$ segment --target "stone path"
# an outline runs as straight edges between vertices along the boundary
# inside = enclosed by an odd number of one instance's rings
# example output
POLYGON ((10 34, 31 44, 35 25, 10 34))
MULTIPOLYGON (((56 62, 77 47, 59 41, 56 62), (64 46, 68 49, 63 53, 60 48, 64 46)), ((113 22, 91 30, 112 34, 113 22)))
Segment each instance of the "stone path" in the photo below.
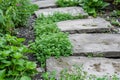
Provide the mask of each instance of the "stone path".
MULTIPOLYGON (((84 19, 70 20, 58 22, 57 25, 60 30, 64 32, 69 32, 69 38, 73 46, 73 56, 67 57, 62 57, 58 59, 56 59, 52 57, 46 61, 46 67, 47 71, 51 71, 49 72, 56 70, 57 72, 57 78, 59 75, 60 71, 64 69, 64 68, 68 68, 68 70, 74 72, 74 70, 73 65, 76 64, 79 66, 79 65, 83 64, 83 70, 87 72, 89 73, 87 74, 92 74, 97 76, 101 76, 106 75, 106 74, 110 76, 114 74, 118 75, 120 78, 120 59, 116 59, 104 58, 107 57, 120 57, 120 34, 116 34, 108 33, 106 32, 110 32, 114 27, 109 22, 102 18, 98 17, 99 18, 90 18, 84 19), (91 56, 91 53, 93 57, 91 58, 85 57, 86 56, 91 56), (100 57, 94 57, 97 56, 102 56, 102 58, 100 57), (83 55, 84 57, 82 57, 83 55)), ((38 18, 40 14, 46 15, 44 16, 52 15, 57 12, 64 13, 68 13, 74 16, 76 16, 80 14, 83 15, 89 15, 80 7, 73 7, 57 8, 55 3, 55 0, 40 0, 36 2, 33 3, 36 4, 41 8, 45 8, 46 9, 41 9, 35 12, 35 14, 38 18), (56 8, 52 8, 52 7, 56 7, 56 8)))
POLYGON ((95 32, 101 32, 110 31, 112 27, 113 28, 114 27, 110 24, 111 23, 107 21, 102 18, 98 18, 100 17, 96 18, 84 19, 73 20, 63 21, 57 23, 58 28, 62 31, 64 32, 68 32, 73 34, 74 33, 80 33, 95 32), (104 25, 100 25, 103 24, 104 23, 104 25))
POLYGON ((77 64, 79 66, 83 65, 83 70, 87 72, 88 72, 89 76, 90 74, 95 75, 96 75, 100 77, 105 76, 103 75, 107 75, 111 76, 115 74, 117 74, 120 78, 120 59, 114 59, 102 58, 98 57, 94 58, 90 58, 77 56, 75 57, 76 56, 72 56, 70 57, 62 57, 58 59, 56 59, 52 57, 51 58, 47 60, 47 66, 46 66, 48 71, 53 72, 51 71, 56 71, 57 75, 57 79, 60 75, 60 72, 65 69, 68 69, 69 73, 71 72, 75 72, 74 68, 73 66, 77 64))
POLYGON ((40 14, 42 14, 46 16, 51 15, 55 14, 53 13, 59 13, 57 12, 62 13, 68 13, 74 16, 76 16, 80 15, 80 14, 84 16, 88 15, 88 14, 84 12, 84 10, 80 7, 66 7, 64 8, 54 8, 40 9, 39 11, 35 11, 36 16, 39 17, 40 14))
POLYGON ((93 56, 97 56, 101 55, 99 56, 110 57, 120 57, 120 34, 109 34, 105 33, 107 34, 73 34, 69 36, 70 41, 72 42, 73 48, 73 53, 74 57, 76 55, 80 56, 81 55, 89 55, 89 53, 93 54, 93 56))
POLYGON ((42 1, 37 1, 33 2, 33 4, 37 4, 39 7, 40 8, 47 8, 52 7, 56 7, 55 0, 40 0, 42 1))

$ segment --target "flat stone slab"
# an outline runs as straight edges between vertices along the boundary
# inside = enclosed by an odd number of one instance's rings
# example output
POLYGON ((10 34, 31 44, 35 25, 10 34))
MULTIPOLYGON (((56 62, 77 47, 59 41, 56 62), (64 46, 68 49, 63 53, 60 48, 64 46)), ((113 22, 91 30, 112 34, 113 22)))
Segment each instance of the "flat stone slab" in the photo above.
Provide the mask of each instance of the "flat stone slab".
POLYGON ((118 32, 120 35, 120 28, 118 28, 118 32))
POLYGON ((35 15, 38 17, 40 16, 38 15, 44 14, 42 15, 48 16, 49 15, 53 15, 53 14, 58 12, 61 13, 67 13, 73 15, 71 16, 76 16, 80 15, 80 14, 84 16, 88 15, 88 14, 84 12, 84 10, 80 7, 66 7, 62 8, 54 8, 42 9, 38 10, 40 11, 35 11, 35 15))
POLYGON ((110 31, 112 27, 113 28, 114 27, 110 24, 111 23, 102 18, 98 17, 98 18, 85 19, 71 20, 58 22, 57 25, 60 30, 64 32, 75 33, 82 33, 97 32, 101 32, 110 31))
POLYGON ((54 0, 43 0, 39 1, 36 1, 32 3, 35 4, 39 6, 39 8, 45 8, 52 7, 56 7, 56 1, 54 0))
POLYGON ((47 59, 46 63, 46 67, 48 72, 56 71, 57 74, 56 77, 59 78, 60 74, 61 71, 65 69, 67 69, 69 73, 73 73, 77 74, 74 72, 76 72, 75 68, 72 66, 76 65, 81 68, 83 68, 81 69, 89 74, 87 75, 96 75, 97 77, 101 77, 107 75, 108 75, 108 77, 112 76, 113 75, 118 75, 116 76, 120 77, 120 59, 115 59, 101 58, 97 58, 99 57, 95 58, 79 57, 72 56, 70 57, 61 57, 57 59, 56 59, 52 57, 49 59, 47 59), (82 67, 80 66, 83 65, 82 67))
POLYGON ((92 54, 94 56, 98 56, 113 57, 120 57, 120 34, 73 34, 69 35, 69 38, 73 46, 73 55, 90 55, 92 54))

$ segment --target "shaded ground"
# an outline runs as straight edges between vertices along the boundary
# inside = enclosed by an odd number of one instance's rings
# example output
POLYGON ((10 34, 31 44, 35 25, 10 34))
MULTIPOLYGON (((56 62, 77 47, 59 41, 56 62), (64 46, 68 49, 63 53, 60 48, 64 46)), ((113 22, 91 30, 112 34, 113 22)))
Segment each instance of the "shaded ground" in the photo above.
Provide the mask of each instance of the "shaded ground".
POLYGON ((28 23, 27 27, 20 27, 16 29, 17 31, 17 37, 25 38, 27 40, 23 43, 26 45, 28 45, 29 41, 34 41, 35 38, 34 33, 34 28, 33 28, 35 20, 35 15, 33 15, 33 17, 32 15, 28 21, 28 23))
MULTIPOLYGON (((27 27, 20 27, 16 29, 17 33, 17 37, 24 38, 27 40, 23 43, 28 46, 28 45, 30 41, 34 41, 35 39, 34 30, 33 26, 34 27, 36 17, 35 16, 34 14, 33 17, 32 15, 28 21, 28 23, 27 27)), ((32 61, 36 61, 36 58, 34 54, 27 54, 27 55, 30 61, 31 60, 32 61)), ((33 77, 33 80, 41 80, 41 75, 40 77, 41 73, 38 74, 33 77)), ((39 68, 39 64, 38 63, 37 68, 39 68)))

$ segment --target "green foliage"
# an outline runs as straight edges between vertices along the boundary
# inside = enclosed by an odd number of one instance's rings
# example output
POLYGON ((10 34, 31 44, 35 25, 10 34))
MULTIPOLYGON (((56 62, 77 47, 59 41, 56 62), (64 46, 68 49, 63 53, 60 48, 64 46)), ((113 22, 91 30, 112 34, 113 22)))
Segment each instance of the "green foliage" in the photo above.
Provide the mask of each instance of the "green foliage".
POLYGON ((111 14, 112 17, 119 17, 120 15, 120 10, 113 10, 113 12, 111 14))
POLYGON ((119 19, 120 14, 120 10, 113 10, 113 12, 111 12, 110 17, 107 18, 107 20, 111 22, 111 24, 117 27, 120 27, 120 23, 118 19, 115 19, 118 17, 119 19))
POLYGON ((87 16, 78 15, 80 16, 72 16, 69 14, 64 14, 56 13, 52 16, 50 16, 46 17, 42 15, 40 16, 41 17, 36 20, 36 25, 34 29, 35 29, 35 35, 37 36, 41 36, 42 34, 46 34, 46 35, 50 33, 56 33, 60 32, 60 31, 57 26, 55 22, 57 22, 65 20, 69 20, 81 18, 85 18, 87 16))
POLYGON ((29 61, 28 61, 26 56, 24 56, 24 54, 30 52, 30 51, 26 46, 22 45, 22 42, 25 40, 22 38, 17 38, 13 36, 11 36, 7 34, 5 36, 1 36, 0 39, 0 65, 1 63, 0 68, 0 80, 26 80, 28 79, 23 79, 27 77, 28 78, 29 78, 28 80, 30 80, 30 76, 33 76, 31 75, 35 74, 36 70, 35 71, 36 65, 36 63, 29 61), (25 75, 26 77, 24 77, 25 75))
POLYGON ((39 62, 41 62, 42 66, 45 66, 45 60, 51 56, 55 56, 57 57, 62 56, 66 56, 71 55, 72 51, 72 47, 70 42, 67 36, 68 36, 68 35, 62 32, 61 33, 56 24, 56 22, 65 20, 74 19, 83 18, 83 16, 79 15, 81 16, 74 16, 74 17, 69 14, 66 14, 56 13, 52 16, 50 16, 46 17, 42 15, 36 20, 36 24, 34 29, 35 29, 36 38, 34 43, 31 44, 31 48, 34 50, 36 55, 39 62))
POLYGON ((116 5, 120 4, 120 0, 114 0, 114 4, 116 5))
POLYGON ((48 72, 42 73, 42 78, 45 80, 56 80, 56 72, 54 71, 52 72, 48 72))
POLYGON ((0 25, 1 27, 0 32, 11 33, 13 30, 15 26, 26 26, 26 23, 31 14, 33 14, 34 11, 37 10, 38 7, 35 5, 31 4, 29 0, 0 0, 0 25))
POLYGON ((39 23, 46 24, 50 24, 56 22, 68 20, 79 19, 86 18, 88 16, 84 16, 80 14, 77 16, 73 16, 69 14, 65 13, 67 14, 63 13, 65 14, 59 13, 54 13, 54 15, 53 16, 49 16, 45 17, 44 15, 40 15, 40 16, 36 22, 36 24, 41 24, 39 23))
POLYGON ((105 2, 102 0, 57 0, 57 5, 62 7, 71 6, 78 6, 79 5, 83 7, 86 12, 87 12, 91 15, 95 17, 97 16, 97 11, 99 11, 99 10, 104 8, 109 5, 109 4, 105 2))
POLYGON ((57 33, 61 31, 57 28, 55 23, 50 23, 52 24, 39 24, 35 26, 36 34, 35 34, 37 37, 43 35, 43 34, 47 35, 51 33, 57 33))
POLYGON ((120 22, 116 20, 112 19, 111 22, 111 24, 115 26, 120 27, 120 22))
POLYGON ((75 70, 73 70, 75 71, 70 74, 68 71, 68 69, 65 69, 61 71, 60 76, 60 80, 70 80, 68 79, 75 80, 83 80, 88 79, 86 80, 90 79, 86 77, 88 77, 86 72, 82 70, 82 68, 77 66, 73 66, 75 70))
POLYGON ((75 6, 79 5, 79 0, 57 0, 57 2, 56 2, 59 7, 64 7, 75 6))
POLYGON ((99 10, 104 8, 110 4, 106 3, 102 0, 84 0, 82 1, 81 1, 80 5, 83 7, 85 11, 89 13, 89 14, 94 16, 95 18, 97 15, 97 13, 95 12, 99 11, 99 10))
POLYGON ((32 46, 36 52, 37 59, 42 63, 46 62, 45 61, 45 58, 49 58, 51 56, 57 56, 55 57, 63 56, 67 56, 71 54, 72 52, 71 51, 71 47, 72 47, 67 37, 68 36, 61 32, 57 33, 52 33, 48 35, 44 34, 46 35, 41 35, 41 36, 36 38, 35 43, 33 45, 35 46, 32 46))

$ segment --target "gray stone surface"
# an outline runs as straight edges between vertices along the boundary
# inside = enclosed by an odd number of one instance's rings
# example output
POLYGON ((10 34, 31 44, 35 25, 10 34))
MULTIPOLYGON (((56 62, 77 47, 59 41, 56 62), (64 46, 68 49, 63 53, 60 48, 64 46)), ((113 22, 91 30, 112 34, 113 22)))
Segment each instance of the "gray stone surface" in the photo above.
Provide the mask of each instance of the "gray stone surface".
POLYGON ((29 0, 32 2, 43 1, 45 0, 29 0))
POLYGON ((58 22, 57 25, 60 30, 64 32, 75 33, 77 32, 78 33, 95 32, 99 32, 108 31, 112 30, 110 29, 113 28, 111 24, 107 21, 102 18, 98 18, 100 17, 97 18, 85 19, 71 20, 58 22))
POLYGON ((45 9, 41 9, 37 11, 35 11, 35 14, 38 18, 40 14, 42 14, 46 16, 50 15, 54 15, 53 14, 58 12, 63 13, 68 13, 74 16, 76 16, 80 14, 83 15, 88 15, 88 14, 84 12, 84 10, 80 7, 66 7, 62 8, 51 8, 45 9))
POLYGON ((120 35, 120 28, 118 28, 118 32, 120 35))
POLYGON ((37 1, 33 2, 33 4, 37 4, 39 7, 40 8, 45 8, 52 7, 56 7, 56 1, 54 0, 40 0, 42 1, 37 1))
POLYGON ((64 69, 68 69, 69 74, 70 73, 75 73, 76 75, 75 71, 75 67, 74 69, 73 65, 76 65, 80 67, 82 65, 83 65, 83 69, 81 70, 86 71, 90 76, 90 74, 95 75, 101 77, 105 75, 111 76, 115 74, 116 75, 120 77, 120 59, 116 59, 100 58, 94 58, 78 57, 72 56, 70 57, 61 57, 58 59, 53 58, 53 57, 49 59, 47 59, 46 63, 47 63, 46 65, 48 73, 49 72, 56 71, 57 75, 56 77, 59 78, 60 74, 60 72, 64 69))
POLYGON ((46 69, 40 67, 36 68, 37 72, 42 73, 40 72, 45 72, 45 70, 46 69))
POLYGON ((93 54, 93 56, 98 56, 113 57, 120 57, 120 34, 71 34, 73 35, 69 35, 69 38, 73 46, 73 55, 86 55, 93 54))

